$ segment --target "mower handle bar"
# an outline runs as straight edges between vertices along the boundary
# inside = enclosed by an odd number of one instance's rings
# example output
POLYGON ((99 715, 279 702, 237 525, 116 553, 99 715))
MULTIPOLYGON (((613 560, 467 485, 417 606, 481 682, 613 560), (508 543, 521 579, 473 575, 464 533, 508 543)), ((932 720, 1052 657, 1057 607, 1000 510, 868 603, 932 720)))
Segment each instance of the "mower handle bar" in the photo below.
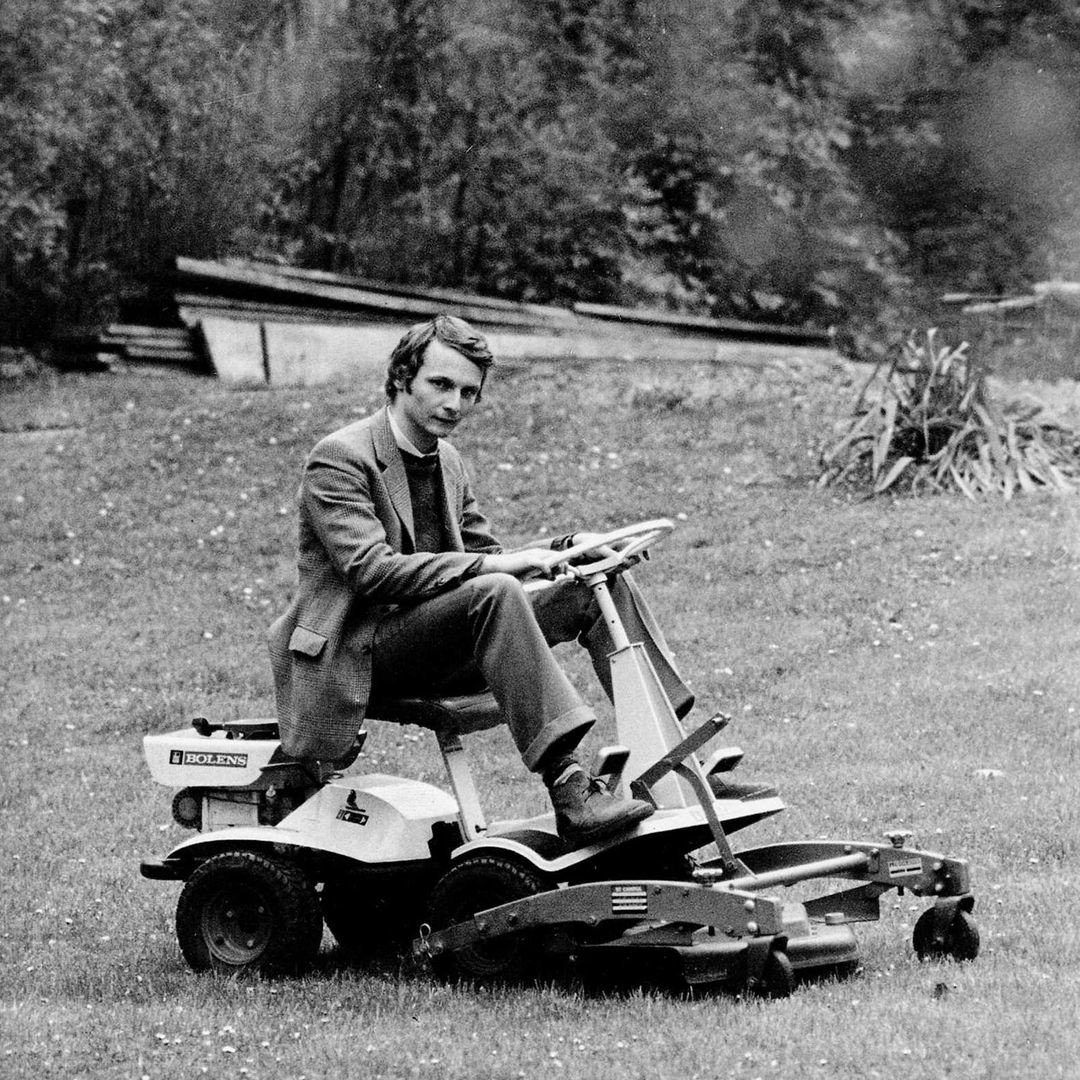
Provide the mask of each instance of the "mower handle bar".
POLYGON ((586 577, 596 573, 605 573, 619 566, 626 565, 638 555, 658 540, 668 535, 674 528, 674 524, 670 519, 662 518, 631 524, 605 533, 594 539, 577 544, 563 550, 552 552, 546 561, 550 570, 565 564, 568 573, 578 577, 586 577), (570 566, 571 561, 592 552, 599 552, 602 556, 598 561, 580 566, 570 566))

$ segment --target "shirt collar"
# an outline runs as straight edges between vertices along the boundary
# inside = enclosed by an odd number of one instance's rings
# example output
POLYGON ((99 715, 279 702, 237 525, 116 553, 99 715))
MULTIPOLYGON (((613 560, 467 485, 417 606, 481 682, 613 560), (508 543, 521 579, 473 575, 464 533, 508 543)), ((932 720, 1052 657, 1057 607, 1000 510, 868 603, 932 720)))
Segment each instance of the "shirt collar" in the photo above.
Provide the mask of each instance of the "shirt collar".
POLYGON ((414 443, 406 436, 397 423, 388 404, 386 408, 388 422, 395 442, 398 448, 418 458, 432 458, 438 456, 438 449, 429 453, 425 453, 416 447, 414 443))

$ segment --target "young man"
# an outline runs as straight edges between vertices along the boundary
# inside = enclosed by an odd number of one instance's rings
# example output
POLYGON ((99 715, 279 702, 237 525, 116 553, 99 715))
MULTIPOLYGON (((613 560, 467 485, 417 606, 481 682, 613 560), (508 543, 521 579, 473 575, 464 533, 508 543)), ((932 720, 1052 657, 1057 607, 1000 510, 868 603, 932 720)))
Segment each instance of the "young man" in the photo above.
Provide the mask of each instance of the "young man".
MULTIPOLYGON (((549 790, 560 835, 573 844, 589 843, 629 828, 653 813, 647 801, 617 799, 583 770, 573 751, 596 719, 553 658, 551 645, 577 638, 588 648, 603 686, 610 692, 607 657, 611 641, 589 590, 573 581, 528 594, 521 582, 545 570, 553 546, 569 546, 572 536, 545 547, 504 552, 475 503, 461 458, 446 439, 479 401, 492 356, 485 339, 462 320, 442 315, 408 329, 391 355, 386 382, 387 408, 327 436, 312 450, 305 467, 299 495, 299 584, 292 606, 272 625, 269 638, 283 746, 293 756, 334 762, 351 747, 370 701, 491 690, 527 767, 541 775, 549 790)), ((680 715, 693 703, 635 588, 621 577, 613 583, 613 596, 640 633, 680 715)))

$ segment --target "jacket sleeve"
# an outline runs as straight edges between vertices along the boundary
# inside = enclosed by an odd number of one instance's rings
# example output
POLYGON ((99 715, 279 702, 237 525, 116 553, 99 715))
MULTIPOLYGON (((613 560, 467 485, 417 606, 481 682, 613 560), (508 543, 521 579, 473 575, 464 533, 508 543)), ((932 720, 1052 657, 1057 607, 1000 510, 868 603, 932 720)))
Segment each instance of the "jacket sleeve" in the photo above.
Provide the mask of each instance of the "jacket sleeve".
MULTIPOLYGON (((319 445, 307 462, 300 490, 301 542, 300 559, 304 559, 304 526, 305 522, 353 594, 375 602, 405 602, 430 597, 478 573, 482 554, 457 552, 403 554, 392 549, 377 508, 373 467, 346 455, 336 453, 333 446, 319 445)), ((383 512, 393 512, 388 503, 383 512)))
POLYGON ((459 524, 464 548, 466 552, 474 552, 484 554, 496 554, 503 551, 502 545, 493 537, 488 521, 479 508, 470 486, 467 474, 462 469, 461 478, 461 510, 459 516, 459 524))

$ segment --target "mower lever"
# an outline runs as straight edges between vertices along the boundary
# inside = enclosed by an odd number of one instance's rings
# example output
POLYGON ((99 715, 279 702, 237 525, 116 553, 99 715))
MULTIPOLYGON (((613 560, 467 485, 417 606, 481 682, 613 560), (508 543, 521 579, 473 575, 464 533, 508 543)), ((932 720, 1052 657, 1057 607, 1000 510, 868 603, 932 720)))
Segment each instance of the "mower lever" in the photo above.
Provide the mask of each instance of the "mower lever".
POLYGON ((649 789, 665 776, 676 769, 682 762, 708 742, 730 722, 731 716, 720 713, 703 722, 699 727, 631 782, 631 790, 635 797, 650 799, 649 789))

